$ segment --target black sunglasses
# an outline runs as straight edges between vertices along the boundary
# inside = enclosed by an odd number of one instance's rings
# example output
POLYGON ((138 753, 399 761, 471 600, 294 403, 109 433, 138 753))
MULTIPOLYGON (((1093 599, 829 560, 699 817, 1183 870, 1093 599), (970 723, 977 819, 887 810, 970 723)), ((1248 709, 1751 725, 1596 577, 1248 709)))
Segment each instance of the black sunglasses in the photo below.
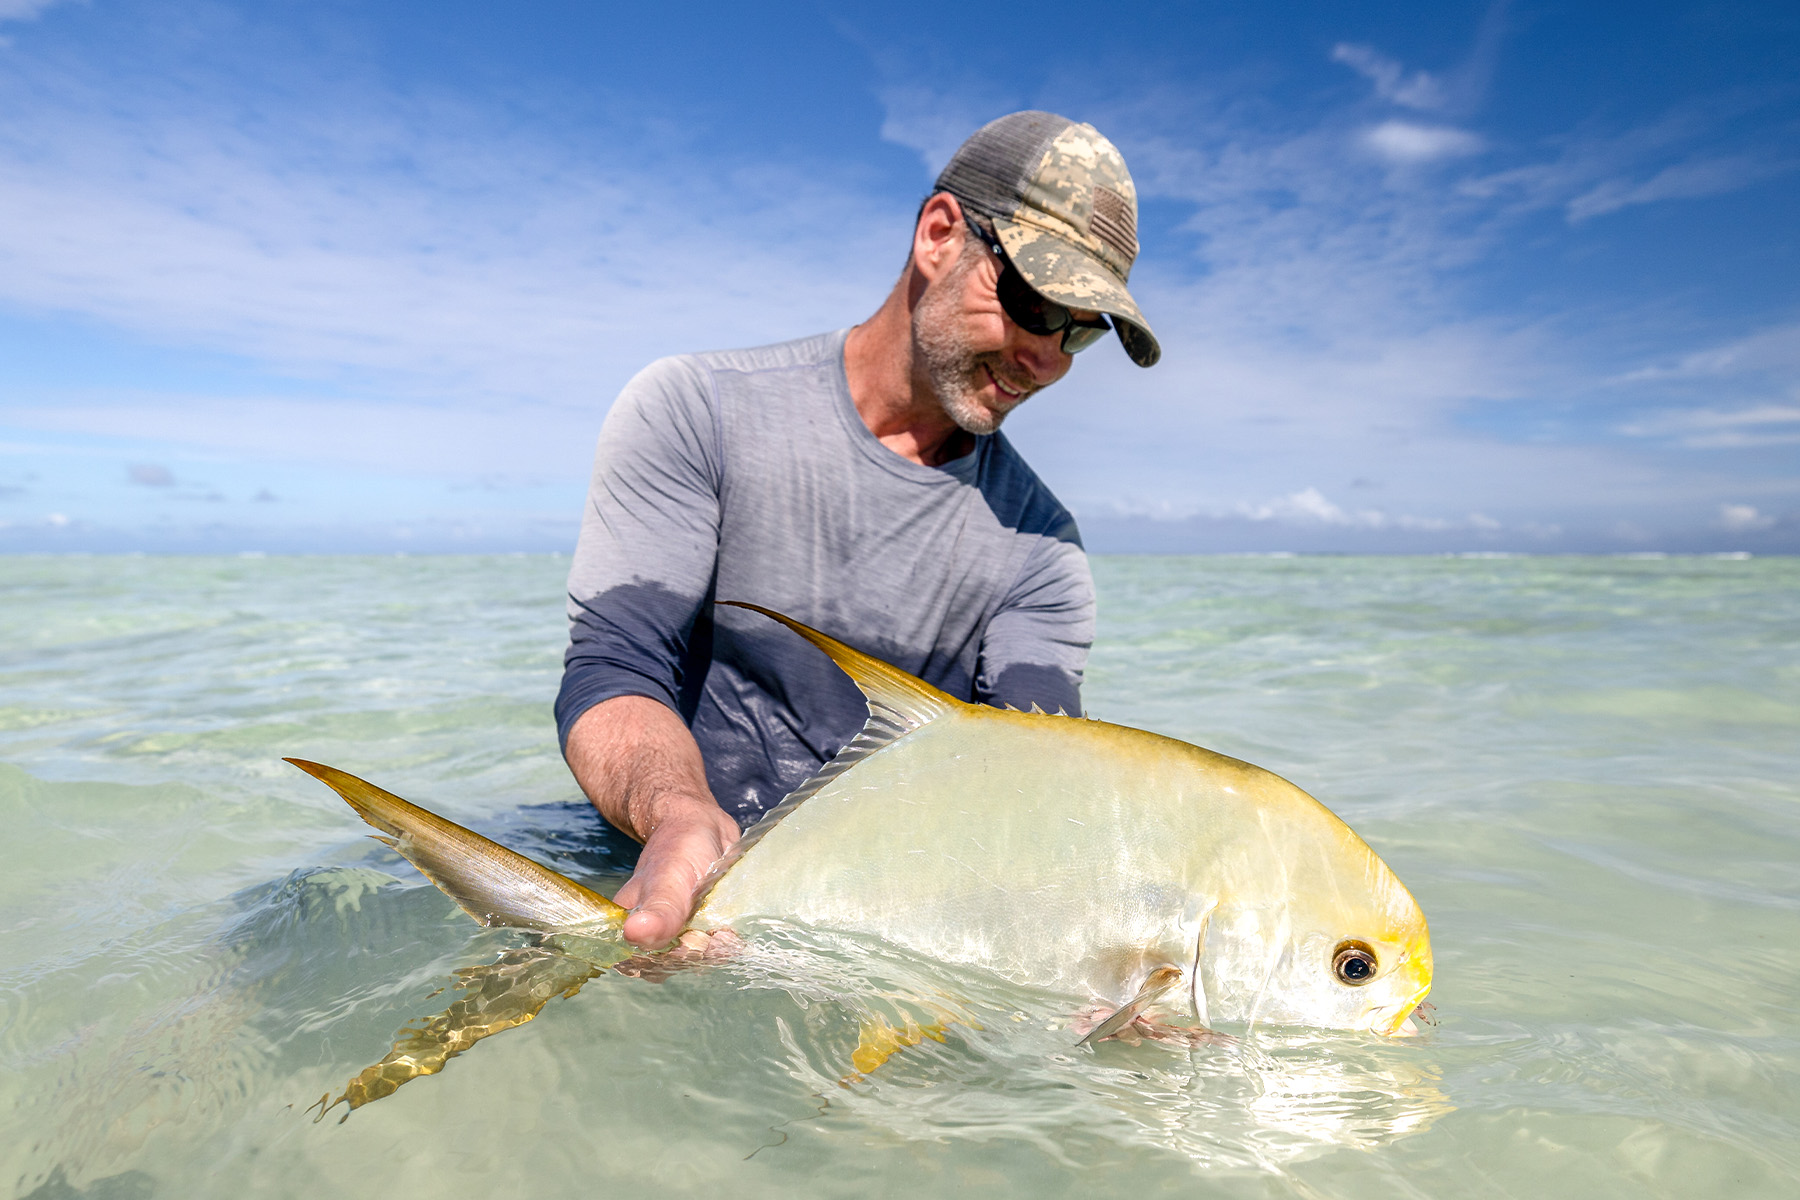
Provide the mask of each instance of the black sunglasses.
POLYGON ((1012 263, 998 239, 965 212, 964 219, 971 231, 999 258, 1002 268, 996 287, 997 297, 1008 317, 1025 332, 1040 336, 1062 332, 1062 351, 1072 355, 1098 342, 1111 326, 1104 316, 1092 319, 1077 318, 1069 308, 1045 297, 1030 286, 1012 263))

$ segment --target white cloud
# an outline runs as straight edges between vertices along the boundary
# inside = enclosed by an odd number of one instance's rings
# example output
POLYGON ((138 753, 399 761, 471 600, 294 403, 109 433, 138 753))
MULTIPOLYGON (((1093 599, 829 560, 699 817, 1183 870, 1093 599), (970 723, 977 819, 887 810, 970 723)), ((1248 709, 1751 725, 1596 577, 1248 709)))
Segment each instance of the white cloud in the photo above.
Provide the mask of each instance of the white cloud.
POLYGON ((1789 375, 1800 368, 1800 322, 1768 328, 1715 346, 1685 354, 1669 364, 1641 368, 1617 377, 1618 383, 1635 383, 1773 373, 1789 375))
POLYGON ((1746 119, 1771 102, 1771 93, 1739 90, 1683 102, 1650 121, 1622 130, 1605 130, 1592 122, 1554 140, 1558 150, 1553 158, 1462 181, 1460 188, 1467 196, 1502 202, 1520 213, 1560 208, 1571 225, 1633 206, 1727 193, 1796 170, 1800 163, 1789 151, 1773 149, 1782 139, 1753 140, 1733 153, 1720 153, 1730 130, 1754 125, 1746 119))
POLYGON ((32 19, 45 10, 60 2, 60 0, 0 0, 0 21, 22 21, 32 19))
POLYGON ((1403 164, 1416 164, 1477 154, 1484 148, 1482 138, 1463 130, 1441 126, 1427 126, 1391 119, 1369 129, 1361 135, 1363 142, 1378 154, 1392 162, 1403 164))
POLYGON ((1382 98, 1403 106, 1424 110, 1442 108, 1446 102, 1444 90, 1438 79, 1421 69, 1408 76, 1401 64, 1368 46, 1341 43, 1333 47, 1331 56, 1333 60, 1350 66, 1371 81, 1382 98))
POLYGON ((1719 524, 1724 529, 1734 532, 1745 532, 1763 530, 1771 527, 1776 523, 1774 518, 1760 513, 1754 506, 1739 504, 1726 504, 1720 506, 1719 524))
POLYGON ((1465 59, 1444 72, 1414 71, 1410 73, 1396 60, 1365 44, 1339 43, 1333 47, 1331 58, 1356 70, 1372 82, 1378 97, 1390 103, 1420 111, 1437 111, 1466 114, 1475 110, 1484 100, 1507 28, 1507 0, 1492 0, 1480 21, 1465 59))
POLYGON ((880 90, 885 117, 879 133, 883 140, 916 151, 930 180, 935 178, 961 143, 975 130, 988 121, 1016 110, 1018 105, 1009 98, 994 94, 986 87, 945 88, 940 84, 936 86, 913 83, 895 83, 880 90))
POLYGON ((0 300, 27 310, 74 313, 151 337, 253 357, 307 375, 378 382, 381 389, 458 401, 520 398, 602 407, 626 373, 658 354, 693 348, 697 336, 717 345, 754 343, 837 326, 873 310, 892 279, 905 216, 873 209, 866 197, 797 169, 650 165, 627 138, 576 153, 476 112, 389 96, 344 99, 341 121, 326 108, 243 112, 200 103, 174 83, 163 96, 119 112, 77 84, 24 74, 0 98, 0 300), (797 240, 795 229, 833 229, 833 235, 797 240))
POLYGON ((1377 509, 1346 510, 1328 498, 1316 487, 1309 487, 1265 503, 1239 503, 1231 514, 1250 521, 1297 525, 1318 525, 1370 530, 1395 529, 1405 531, 1436 533, 1461 529, 1490 532, 1503 528, 1502 522, 1476 512, 1460 520, 1409 514, 1393 514, 1377 509))
POLYGON ((1568 220, 1578 222, 1636 205, 1649 204, 1664 200, 1696 198, 1728 193, 1794 169, 1795 163, 1744 156, 1701 158, 1665 167, 1640 183, 1622 178, 1609 179, 1570 200, 1566 206, 1568 220))
POLYGON ((1621 433, 1632 437, 1673 439, 1683 446, 1694 449, 1735 449, 1800 444, 1800 405, 1763 404, 1737 410, 1699 409, 1671 410, 1655 413, 1620 427, 1621 433))

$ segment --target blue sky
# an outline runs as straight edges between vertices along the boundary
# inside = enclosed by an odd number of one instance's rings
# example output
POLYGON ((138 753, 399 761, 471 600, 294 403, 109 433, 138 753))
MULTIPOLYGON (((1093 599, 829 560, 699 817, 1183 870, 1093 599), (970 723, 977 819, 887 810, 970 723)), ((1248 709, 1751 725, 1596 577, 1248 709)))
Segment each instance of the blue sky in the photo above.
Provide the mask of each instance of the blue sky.
POLYGON ((993 115, 1036 106, 1095 123, 1124 150, 1141 192, 1143 253, 1132 282, 1166 349, 1162 365, 1142 372, 1107 343, 1008 421, 1007 431, 1079 517, 1094 549, 1269 550, 1800 551, 1800 18, 1792 4, 1205 4, 976 6, 690 5, 676 15, 612 3, 0 1, 0 550, 564 550, 572 544, 596 430, 620 384, 661 354, 771 341, 855 323, 874 309, 895 277, 917 201, 960 138, 993 115))

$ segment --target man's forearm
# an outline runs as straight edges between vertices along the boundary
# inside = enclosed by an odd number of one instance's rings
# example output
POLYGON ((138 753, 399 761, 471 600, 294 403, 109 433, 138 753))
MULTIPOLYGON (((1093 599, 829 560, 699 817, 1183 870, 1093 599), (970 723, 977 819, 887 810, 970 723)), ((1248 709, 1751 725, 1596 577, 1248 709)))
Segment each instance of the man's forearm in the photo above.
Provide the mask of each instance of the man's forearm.
POLYGON ((666 705, 647 697, 630 695, 611 698, 586 710, 571 729, 565 748, 566 761, 585 794, 609 822, 642 842, 678 809, 709 808, 723 816, 710 793, 699 748, 684 723, 666 705))

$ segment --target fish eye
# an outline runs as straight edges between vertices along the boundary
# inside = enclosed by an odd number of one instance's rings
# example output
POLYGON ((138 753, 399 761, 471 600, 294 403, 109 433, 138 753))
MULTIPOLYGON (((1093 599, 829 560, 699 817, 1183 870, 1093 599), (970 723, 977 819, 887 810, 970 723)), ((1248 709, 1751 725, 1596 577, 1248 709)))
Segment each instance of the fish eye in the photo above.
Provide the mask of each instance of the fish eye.
POLYGON ((1362 986, 1373 980, 1379 969, 1378 959, 1373 949, 1365 943, 1357 940, 1347 940, 1340 943, 1334 951, 1332 962, 1332 970, 1338 981, 1349 986, 1362 986))

